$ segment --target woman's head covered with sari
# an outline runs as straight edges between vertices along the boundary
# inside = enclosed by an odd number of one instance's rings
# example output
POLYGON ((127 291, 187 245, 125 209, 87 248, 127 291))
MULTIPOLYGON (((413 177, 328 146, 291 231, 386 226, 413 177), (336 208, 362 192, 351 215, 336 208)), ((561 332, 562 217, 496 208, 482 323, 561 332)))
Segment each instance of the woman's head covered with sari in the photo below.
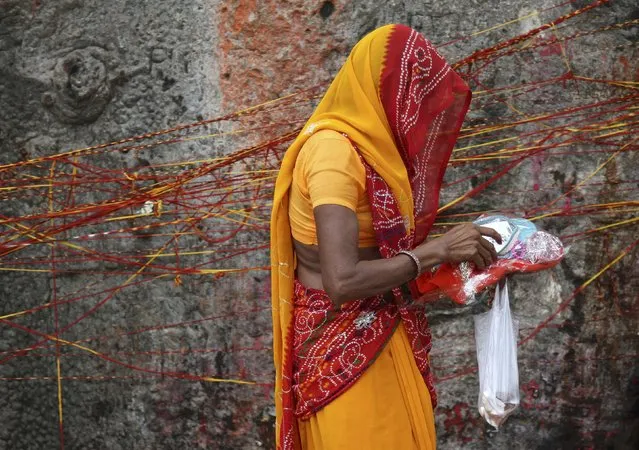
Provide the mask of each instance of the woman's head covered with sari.
POLYGON ((364 159, 387 183, 396 200, 408 232, 413 234, 414 245, 418 245, 426 238, 436 215, 442 178, 470 102, 471 94, 466 84, 421 34, 404 25, 387 25, 371 32, 357 43, 313 114, 286 153, 276 183, 271 223, 271 254, 274 358, 276 369, 275 398, 279 441, 282 411, 293 406, 282 404, 281 393, 290 389, 290 349, 292 344, 294 259, 293 246, 288 215, 288 194, 297 155, 305 142, 313 133, 323 129, 338 131, 348 136, 364 159))

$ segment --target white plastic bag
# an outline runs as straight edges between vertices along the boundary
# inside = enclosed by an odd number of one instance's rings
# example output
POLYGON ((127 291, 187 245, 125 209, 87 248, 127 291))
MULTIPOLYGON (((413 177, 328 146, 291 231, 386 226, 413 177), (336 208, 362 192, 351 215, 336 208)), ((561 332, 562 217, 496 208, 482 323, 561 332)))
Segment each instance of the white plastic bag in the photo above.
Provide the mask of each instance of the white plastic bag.
POLYGON ((474 316, 476 343, 480 385, 478 403, 479 412, 484 419, 497 429, 517 407, 520 401, 517 359, 517 344, 518 322, 511 315, 507 285, 504 281, 503 288, 497 287, 491 311, 474 316))

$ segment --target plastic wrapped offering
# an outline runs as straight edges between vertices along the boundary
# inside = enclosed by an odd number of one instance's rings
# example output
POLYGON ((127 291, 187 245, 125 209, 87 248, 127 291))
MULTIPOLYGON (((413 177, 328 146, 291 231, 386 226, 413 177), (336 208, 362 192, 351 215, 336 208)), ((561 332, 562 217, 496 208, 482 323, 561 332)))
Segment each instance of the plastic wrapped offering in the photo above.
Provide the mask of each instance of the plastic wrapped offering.
POLYGON ((518 323, 511 315, 507 285, 504 281, 503 287, 497 286, 492 307, 488 312, 474 316, 478 366, 480 386, 478 400, 478 407, 480 415, 491 425, 498 428, 517 407, 520 403, 518 369, 517 362, 517 343, 518 323))
POLYGON ((469 262, 454 265, 446 263, 440 266, 434 275, 427 273, 417 279, 417 287, 420 294, 430 297, 435 293, 443 294, 460 304, 470 304, 474 299, 474 295, 487 287, 495 284, 511 272, 532 272, 546 269, 554 266, 560 262, 564 255, 564 247, 560 240, 555 236, 544 231, 538 230, 534 223, 526 219, 514 218, 503 215, 483 215, 473 222, 478 225, 495 229, 502 236, 502 243, 498 244, 490 238, 486 238, 494 244, 498 255, 498 260, 482 271, 469 262))

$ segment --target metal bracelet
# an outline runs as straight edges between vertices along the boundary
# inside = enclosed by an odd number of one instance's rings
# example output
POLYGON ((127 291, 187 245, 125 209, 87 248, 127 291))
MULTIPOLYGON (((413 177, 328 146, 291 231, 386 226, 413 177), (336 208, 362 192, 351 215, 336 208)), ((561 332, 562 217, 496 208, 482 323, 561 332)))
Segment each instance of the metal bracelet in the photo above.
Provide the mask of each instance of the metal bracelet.
POLYGON ((404 254, 408 256, 412 259, 416 266, 417 272, 415 278, 421 274, 422 272, 422 267, 420 262, 416 255, 412 252, 407 250, 402 250, 398 251, 398 254, 404 254))

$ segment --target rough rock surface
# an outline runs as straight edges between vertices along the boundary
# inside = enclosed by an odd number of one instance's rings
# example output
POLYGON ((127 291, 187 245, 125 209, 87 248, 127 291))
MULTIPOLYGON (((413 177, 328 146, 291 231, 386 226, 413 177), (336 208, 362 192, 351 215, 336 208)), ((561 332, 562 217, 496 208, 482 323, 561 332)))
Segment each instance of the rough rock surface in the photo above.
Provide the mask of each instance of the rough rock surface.
MULTIPOLYGON (((588 4, 578 0, 544 11, 560 2, 515 0, 407 1, 141 0, 0 0, 0 165, 94 145, 242 109, 329 81, 359 38, 376 27, 393 21, 408 24, 423 32, 450 61, 529 30, 552 18, 588 4), (518 18, 519 22, 444 46, 449 41, 518 18)), ((434 339, 432 363, 439 378, 438 442, 441 449, 630 448, 637 443, 637 384, 639 261, 636 250, 572 300, 564 311, 519 351, 522 406, 498 433, 485 424, 476 412, 477 374, 462 374, 475 363, 471 313, 477 308, 455 308, 443 301, 430 308, 434 339)), ((63 348, 63 444, 59 434, 55 345, 32 356, 16 358, 0 366, 0 449, 180 449, 193 448, 248 449, 273 447, 273 408, 269 385, 247 386, 153 377, 118 368, 73 348, 63 348), (85 381, 83 376, 105 376, 85 381)), ((184 276, 181 285, 162 281, 130 286, 120 292, 95 315, 63 334, 65 340, 74 341, 91 336, 120 336, 99 344, 99 350, 157 370, 179 370, 229 378, 272 379, 270 320, 267 272, 257 272, 214 283, 204 276, 184 276), (188 325, 132 335, 123 334, 128 330, 191 321, 188 325), (185 348, 204 352, 142 357, 135 352, 174 351, 185 348), (253 314, 233 315, 251 309, 253 314)), ((532 331, 581 285, 637 237, 636 224, 573 243, 562 265, 546 273, 515 277, 510 287, 523 332, 532 331)), ((468 200, 457 212, 502 208, 507 198, 513 208, 546 203, 582 180, 609 156, 594 153, 577 158, 530 159, 506 175, 495 190, 468 200)), ((96 292, 122 284, 116 260, 86 266, 101 275, 64 274, 53 281, 49 274, 0 271, 0 316, 50 302, 54 288, 57 296, 96 292)), ((636 26, 572 40, 565 48, 572 73, 593 78, 638 81, 636 26)), ((551 46, 512 57, 487 68, 481 75, 482 88, 512 85, 564 74, 567 69, 562 47, 551 46)), ((565 201, 599 203, 632 199, 639 159, 630 151, 591 180, 602 184, 573 192, 565 201)), ((209 159, 225 149, 196 140, 184 145, 158 148, 150 152, 115 153, 92 162, 106 169, 129 170, 167 161, 209 159)), ((535 100, 542 111, 608 95, 595 84, 575 86, 557 84, 535 100)), ((577 29, 584 30, 638 18, 639 10, 632 0, 618 0, 577 20, 577 29)), ((610 223, 604 216, 547 218, 539 223, 553 233, 567 235, 610 223)), ((0 358, 38 339, 0 323, 0 358)), ((0 202, 0 214, 13 218, 43 208, 45 197, 0 202)), ((496 103, 469 113, 469 124, 511 117, 513 104, 496 103)), ((104 242, 105 251, 156 249, 158 241, 143 236, 135 240, 104 242)), ((55 315, 50 311, 24 318, 22 325, 53 334, 55 315)), ((478 184, 474 178, 445 190, 442 201, 449 201, 478 184)), ((87 305, 71 304, 58 308, 63 324, 85 312, 87 305)), ((447 180, 473 175, 474 168, 461 165, 449 169, 447 180)), ((252 267, 268 265, 268 255, 264 252, 239 262, 252 267)), ((535 110, 530 97, 515 106, 524 111, 535 110)))

